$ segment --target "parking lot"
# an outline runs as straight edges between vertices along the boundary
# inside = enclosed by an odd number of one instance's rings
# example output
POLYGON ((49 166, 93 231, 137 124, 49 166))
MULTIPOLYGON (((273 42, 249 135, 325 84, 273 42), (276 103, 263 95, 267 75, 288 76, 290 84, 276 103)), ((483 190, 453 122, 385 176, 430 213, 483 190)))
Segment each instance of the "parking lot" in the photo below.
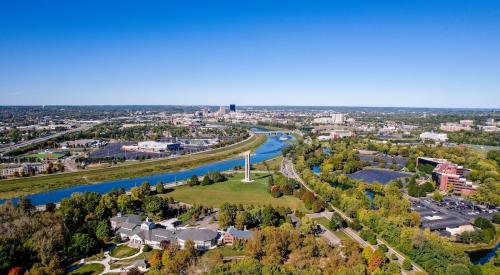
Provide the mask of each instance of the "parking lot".
POLYGON ((451 228, 455 227, 473 222, 478 217, 484 217, 490 219, 493 213, 494 213, 498 210, 494 208, 490 209, 477 205, 463 198, 454 196, 446 197, 442 202, 436 202, 429 198, 411 198, 413 210, 419 212, 421 216, 421 221, 422 227, 438 231, 445 230, 447 226, 451 228))

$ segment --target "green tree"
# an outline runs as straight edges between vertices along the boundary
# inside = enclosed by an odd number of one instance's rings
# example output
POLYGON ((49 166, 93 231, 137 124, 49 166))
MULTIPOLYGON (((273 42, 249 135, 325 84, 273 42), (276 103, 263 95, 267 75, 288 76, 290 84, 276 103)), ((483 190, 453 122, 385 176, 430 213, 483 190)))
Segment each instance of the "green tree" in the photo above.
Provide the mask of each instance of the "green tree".
POLYGON ((83 233, 76 233, 71 236, 70 243, 66 249, 66 253, 69 257, 73 258, 77 258, 84 257, 88 255, 92 252, 97 250, 98 246, 96 241, 91 235, 83 233))
POLYGON ((128 212, 132 211, 133 207, 133 203, 131 198, 129 195, 125 194, 122 194, 118 196, 117 201, 117 206, 120 212, 128 212))
POLYGON ((156 185, 156 193, 159 194, 163 194, 165 190, 164 191, 164 187, 163 183, 159 182, 156 185))
POLYGON ((110 238, 112 236, 112 232, 108 221, 106 220, 99 222, 96 229, 96 237, 102 240, 106 240, 110 238))

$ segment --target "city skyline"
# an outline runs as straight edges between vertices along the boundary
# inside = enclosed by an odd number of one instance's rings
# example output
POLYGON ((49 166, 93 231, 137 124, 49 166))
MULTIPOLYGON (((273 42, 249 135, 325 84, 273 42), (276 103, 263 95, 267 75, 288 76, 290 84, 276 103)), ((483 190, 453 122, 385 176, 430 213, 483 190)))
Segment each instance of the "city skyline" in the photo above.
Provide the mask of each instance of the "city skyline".
POLYGON ((167 2, 151 2, 141 5, 131 2, 109 2, 96 4, 56 2, 21 6, 14 3, 5 4, 0 14, 0 29, 2 36, 0 43, 0 83, 1 105, 222 105, 273 106, 280 105, 303 106, 416 107, 447 108, 498 108, 500 100, 499 54, 500 5, 494 2, 448 1, 376 1, 320 1, 313 4, 302 1, 238 3, 234 2, 167 2))

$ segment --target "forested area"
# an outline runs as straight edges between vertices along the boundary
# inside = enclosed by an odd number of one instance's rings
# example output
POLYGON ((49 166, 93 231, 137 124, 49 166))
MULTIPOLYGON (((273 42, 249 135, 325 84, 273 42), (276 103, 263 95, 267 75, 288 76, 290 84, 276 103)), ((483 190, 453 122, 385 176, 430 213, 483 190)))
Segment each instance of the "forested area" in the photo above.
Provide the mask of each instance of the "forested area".
MULTIPOLYGON (((58 210, 53 203, 47 205, 45 211, 37 211, 28 199, 22 198, 16 206, 10 200, 0 206, 0 273, 6 274, 9 268, 22 267, 29 274, 63 274, 65 267, 74 260, 95 254, 109 246, 110 241, 118 242, 110 228, 109 219, 118 212, 127 213, 132 213, 137 209, 142 209, 147 216, 158 218, 165 218, 178 213, 177 211, 172 212, 169 206, 174 200, 155 196, 147 182, 138 187, 132 188, 131 195, 127 195, 123 189, 113 191, 103 195, 95 192, 75 193, 69 198, 63 199, 58 210)), ((158 188, 158 192, 163 192, 163 188, 158 188)))

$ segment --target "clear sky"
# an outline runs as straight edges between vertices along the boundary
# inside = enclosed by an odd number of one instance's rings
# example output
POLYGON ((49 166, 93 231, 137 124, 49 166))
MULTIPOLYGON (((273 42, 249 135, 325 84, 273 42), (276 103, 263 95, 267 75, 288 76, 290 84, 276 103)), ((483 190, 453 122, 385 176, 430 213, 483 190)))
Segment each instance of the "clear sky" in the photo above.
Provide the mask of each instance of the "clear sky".
POLYGON ((169 104, 308 105, 455 107, 500 108, 500 1, 474 0, 357 1, 353 0, 333 1, 255 1, 188 1, 89 1, 20 1, 0 2, 0 105, 97 104, 169 104))

